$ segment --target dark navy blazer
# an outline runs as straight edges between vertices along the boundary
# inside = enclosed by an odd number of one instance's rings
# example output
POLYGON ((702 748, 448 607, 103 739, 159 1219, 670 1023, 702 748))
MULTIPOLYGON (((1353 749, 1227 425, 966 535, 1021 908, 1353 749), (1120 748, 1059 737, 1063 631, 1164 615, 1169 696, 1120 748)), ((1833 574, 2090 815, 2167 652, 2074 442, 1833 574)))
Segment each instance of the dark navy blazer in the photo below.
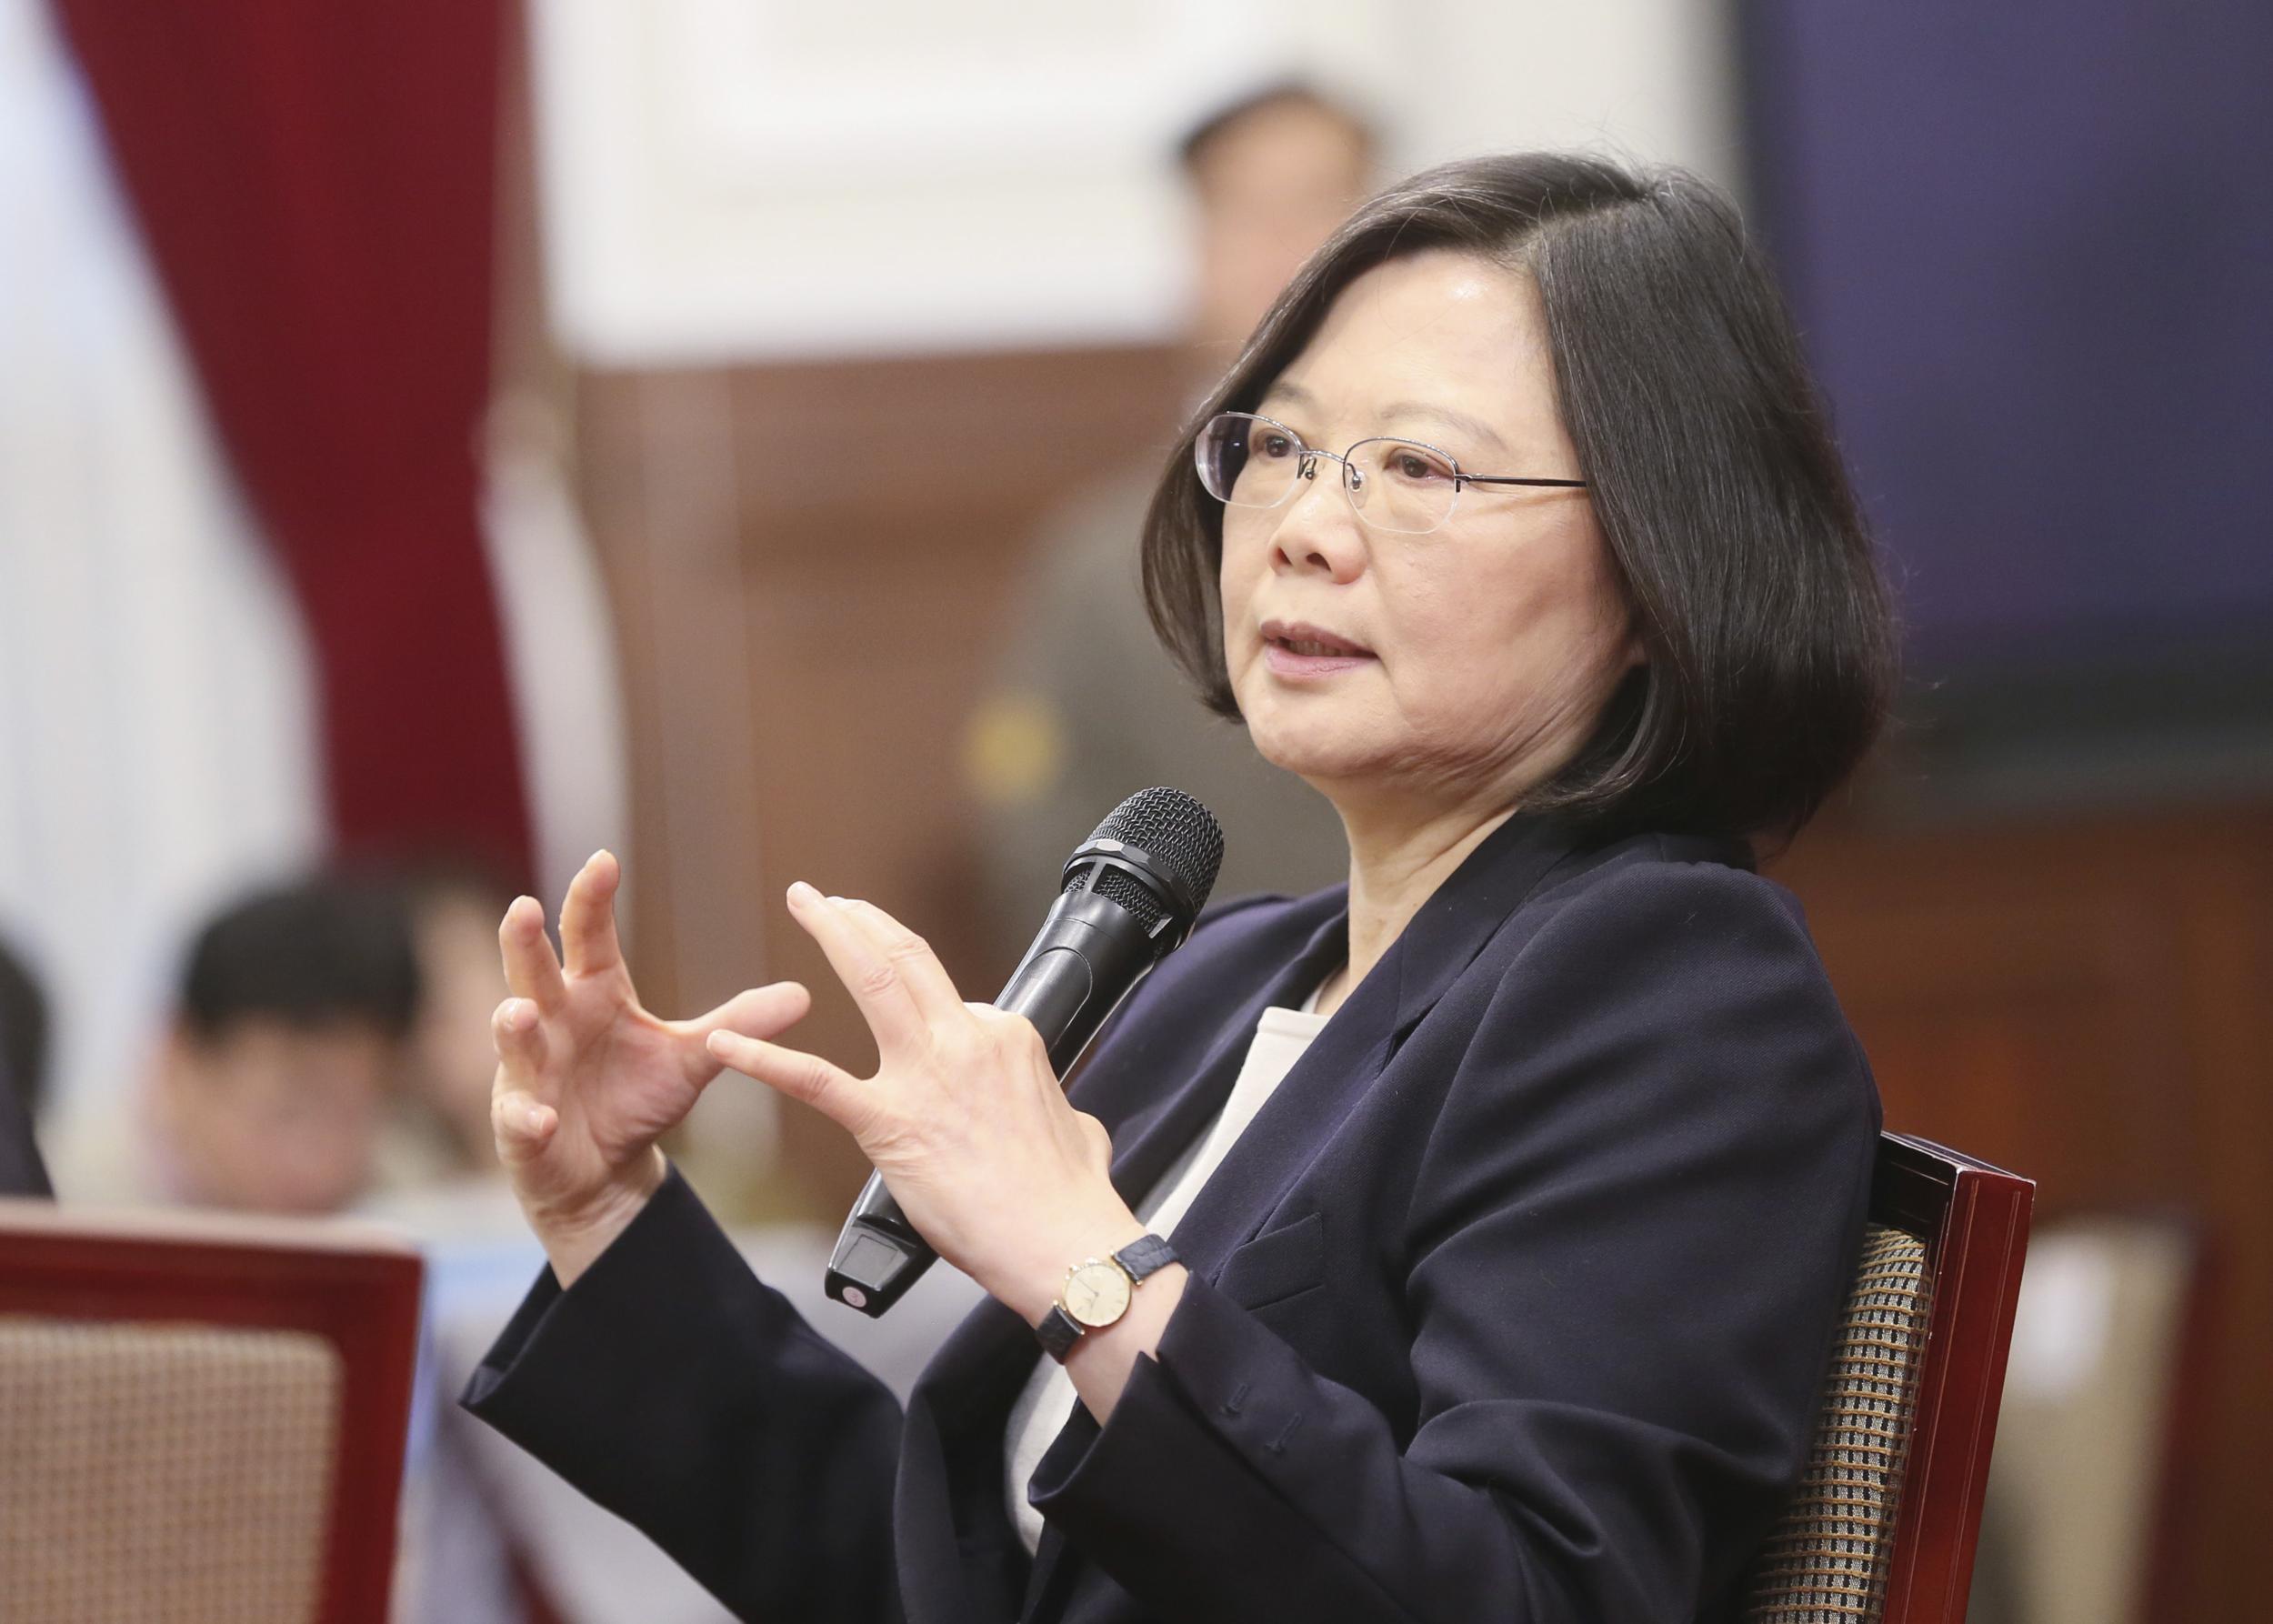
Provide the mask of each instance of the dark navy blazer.
MULTIPOLYGON (((742 1617, 972 1624, 1232 1620, 1671 1621, 1732 1618, 1744 1569, 1798 1469, 1861 1228, 1879 1113, 1874 1088, 1790 897, 1749 871, 1740 847, 1658 835, 1588 849, 1561 825, 1517 817, 1480 845, 1347 999, 1206 1186, 1173 1237, 1193 1276, 1152 1359, 1141 1359, 1106 1429, 1077 1408, 1035 1475, 1048 1532, 1029 1562, 1002 1501, 1005 1419, 1037 1355, 1030 1329, 999 1304, 984 1304, 942 1346, 903 1412, 890 1396, 758 1282, 677 1176, 568 1293, 542 1277, 469 1387, 468 1407, 647 1533, 742 1617)), ((1264 1007, 1299 1001, 1345 955, 1345 897, 1338 891, 1226 906, 1130 997, 1073 1089, 1114 1135, 1116 1185, 1138 1201, 1223 1104, 1264 1007)))

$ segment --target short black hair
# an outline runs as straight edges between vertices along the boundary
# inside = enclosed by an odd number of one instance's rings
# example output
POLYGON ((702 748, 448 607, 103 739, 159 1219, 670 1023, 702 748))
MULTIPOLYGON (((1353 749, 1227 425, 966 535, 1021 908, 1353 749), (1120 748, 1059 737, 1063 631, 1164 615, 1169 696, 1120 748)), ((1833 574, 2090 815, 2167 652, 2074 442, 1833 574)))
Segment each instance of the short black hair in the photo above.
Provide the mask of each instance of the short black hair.
POLYGON ((1527 275, 1541 298, 1562 414, 1646 657, 1612 697, 1594 736, 1567 767, 1522 803, 1611 831, 1661 827, 1771 840, 1793 835, 1867 752, 1885 721, 1895 682, 1898 633, 1877 558, 1781 295, 1727 195, 1676 167, 1632 170, 1597 156, 1541 153, 1462 159, 1417 175, 1365 203, 1292 280, 1217 390, 1195 410, 1156 491, 1142 539, 1146 595, 1156 630, 1216 711, 1238 717, 1224 661, 1217 585, 1223 509, 1201 486, 1192 457, 1199 430, 1217 412, 1250 410, 1309 341, 1342 289, 1372 267, 1432 249, 1472 253, 1527 275))
POLYGON ((189 950, 182 979, 180 1018, 188 1033, 202 1039, 218 1038, 245 1019, 266 1018, 303 1028, 355 1021, 396 1039, 407 1034, 416 1013, 421 987, 407 908, 399 887, 375 878, 323 874, 255 890, 225 907, 200 930, 189 950))
POLYGON ((1380 144, 1376 125, 1349 104, 1296 76, 1265 82, 1211 109, 1188 128, 1175 145, 1177 163, 1187 175, 1195 173, 1210 145, 1238 124, 1258 112, 1287 105, 1313 108, 1343 124, 1368 154, 1380 144))
POLYGON ((36 1115, 44 1092, 50 1038, 48 1006, 35 975, 4 938, 0 940, 0 1088, 13 1087, 27 1111, 36 1115))

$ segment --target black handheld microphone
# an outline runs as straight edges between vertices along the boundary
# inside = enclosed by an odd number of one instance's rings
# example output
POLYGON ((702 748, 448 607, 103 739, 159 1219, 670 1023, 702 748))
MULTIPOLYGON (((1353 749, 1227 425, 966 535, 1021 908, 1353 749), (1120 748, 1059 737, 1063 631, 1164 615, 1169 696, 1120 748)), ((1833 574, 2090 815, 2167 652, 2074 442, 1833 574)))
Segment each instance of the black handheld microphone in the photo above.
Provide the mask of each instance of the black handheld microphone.
MULTIPOLYGON (((1000 1009, 1026 1016, 1042 1036, 1053 1070, 1062 1078, 1111 1012, 1152 967, 1187 938, 1214 885, 1223 856, 1223 837, 1215 817, 1195 798, 1171 787, 1142 789, 1118 805, 1066 862, 1060 891, 1034 942, 995 1004, 1000 1009)), ((872 1175, 839 1235, 826 1276, 826 1294, 875 1318, 889 1310, 937 1257, 902 1213, 878 1175, 872 1175)))

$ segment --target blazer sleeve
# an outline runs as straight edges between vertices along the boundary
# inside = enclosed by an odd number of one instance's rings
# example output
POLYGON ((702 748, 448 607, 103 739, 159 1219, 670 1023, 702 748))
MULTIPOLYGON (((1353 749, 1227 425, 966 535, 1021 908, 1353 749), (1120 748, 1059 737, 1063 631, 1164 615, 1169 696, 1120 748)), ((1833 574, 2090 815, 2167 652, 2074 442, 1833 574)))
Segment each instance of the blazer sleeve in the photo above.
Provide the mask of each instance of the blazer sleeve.
POLYGON ((898 1619, 889 1508, 902 1418, 891 1392, 808 1326, 781 1295, 761 1284, 676 1169, 624 1234, 565 1292, 547 1268, 469 1381, 464 1407, 545 1462, 588 1497, 636 1526, 741 1619, 886 1624, 898 1619))
POLYGON ((1602 879, 1562 909, 1477 999, 1477 1028, 1423 1148, 1397 1255, 1418 1409, 1401 1424, 1317 1370, 1257 1318, 1204 1281, 1191 1279, 1152 1359, 1140 1360, 1106 1427, 1069 1429, 1036 1474, 1036 1501, 1076 1545, 1160 1618, 1634 1624, 1691 1620, 1724 1604, 1798 1472, 1860 1232, 1877 1128, 1876 1093, 1795 909, 1779 888, 1733 868, 1657 864, 1602 879))

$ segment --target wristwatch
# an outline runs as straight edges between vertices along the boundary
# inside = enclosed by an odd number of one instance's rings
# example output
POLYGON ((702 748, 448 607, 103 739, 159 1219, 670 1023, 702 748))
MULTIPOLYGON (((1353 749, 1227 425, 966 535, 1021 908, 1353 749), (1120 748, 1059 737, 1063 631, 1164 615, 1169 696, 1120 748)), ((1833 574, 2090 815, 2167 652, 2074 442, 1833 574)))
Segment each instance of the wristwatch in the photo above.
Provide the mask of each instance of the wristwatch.
POLYGON ((1126 1313, 1136 1285, 1177 1258, 1171 1244, 1161 1237, 1148 1234, 1125 1247, 1108 1259, 1090 1258, 1070 1267, 1056 1303, 1034 1329, 1044 1349, 1061 1364, 1082 1334, 1113 1325, 1126 1313))

